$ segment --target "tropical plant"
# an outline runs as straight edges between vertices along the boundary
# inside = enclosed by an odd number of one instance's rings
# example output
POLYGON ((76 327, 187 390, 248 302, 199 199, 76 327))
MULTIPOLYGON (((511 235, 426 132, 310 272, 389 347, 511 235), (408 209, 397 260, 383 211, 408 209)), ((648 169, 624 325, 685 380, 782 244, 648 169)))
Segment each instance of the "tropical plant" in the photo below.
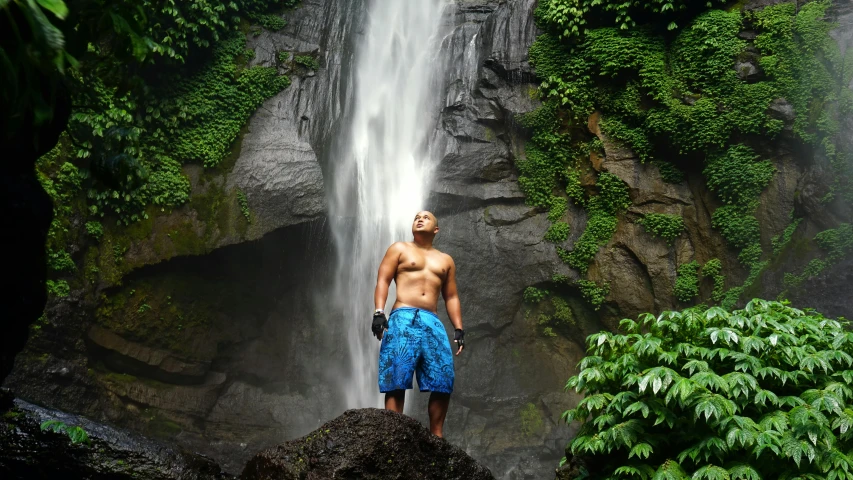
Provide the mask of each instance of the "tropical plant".
POLYGON ((91 441, 86 431, 82 427, 76 426, 69 426, 63 422, 58 420, 48 420, 40 424, 41 431, 50 431, 56 433, 65 433, 70 439, 72 444, 78 444, 82 443, 87 444, 91 444, 91 441))
POLYGON ((566 422, 583 422, 577 435, 566 448, 567 456, 583 457, 591 479, 853 479, 853 404, 853 355, 853 338, 848 321, 828 319, 816 312, 797 310, 786 303, 754 299, 744 309, 730 312, 718 307, 640 315, 637 321, 626 319, 619 324, 623 333, 601 332, 588 337, 588 355, 579 363, 580 373, 569 380, 566 387, 586 396, 575 408, 562 414, 566 422))

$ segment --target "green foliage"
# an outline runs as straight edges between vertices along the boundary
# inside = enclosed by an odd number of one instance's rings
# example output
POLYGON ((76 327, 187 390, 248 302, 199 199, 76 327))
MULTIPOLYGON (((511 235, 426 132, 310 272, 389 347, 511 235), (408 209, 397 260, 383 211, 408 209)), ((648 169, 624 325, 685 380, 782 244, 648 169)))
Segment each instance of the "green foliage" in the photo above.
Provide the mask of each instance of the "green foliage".
POLYGON ((713 287, 712 298, 716 303, 722 300, 724 294, 725 282, 725 277, 722 273, 722 262, 718 259, 714 258, 705 263, 701 270, 702 276, 713 280, 713 287))
MULTIPOLYGON (((836 184, 824 200, 853 195, 843 172, 853 172, 853 154, 839 150, 836 139, 840 116, 853 111, 853 94, 847 86, 853 70, 853 54, 843 59, 828 32, 833 28, 825 15, 830 1, 818 0, 801 4, 785 3, 748 11, 733 7, 728 11, 710 9, 725 2, 578 0, 542 0, 535 13, 538 25, 545 31, 530 48, 530 60, 542 82, 538 94, 544 105, 521 120, 534 133, 521 166, 519 183, 530 204, 550 209, 554 190, 564 182, 570 198, 584 206, 586 198, 578 180, 588 117, 595 111, 601 112, 600 127, 605 134, 631 148, 642 161, 656 164, 666 182, 683 182, 683 171, 695 171, 694 163, 705 158, 704 173, 710 187, 725 204, 714 213, 713 224, 731 246, 740 250, 739 258, 755 281, 762 258, 760 225, 754 215, 760 195, 776 171, 771 163, 760 159, 742 142, 773 138, 788 127, 799 139, 825 154, 837 172, 836 184), (733 67, 737 60, 758 60, 764 76, 743 81, 733 67), (796 119, 782 121, 769 107, 780 98, 792 104, 796 119), (751 44, 737 35, 746 29, 758 33, 753 45, 760 55, 746 51, 751 44)), ((584 234, 571 251, 558 248, 560 258, 582 271, 597 249, 597 240, 616 228, 612 219, 589 212, 590 223, 601 235, 584 234)), ((729 301, 744 285, 724 295, 729 301)))
POLYGON ((246 219, 249 224, 252 220, 247 198, 243 192, 238 192, 237 197, 240 208, 242 214, 246 219))
POLYGON ((720 231, 720 233, 727 243, 733 247, 742 249, 754 244, 759 243, 761 234, 759 222, 753 214, 750 208, 734 205, 726 205, 716 209, 712 215, 712 226, 720 231))
POLYGON ((761 31, 755 40, 755 45, 762 55, 760 64, 766 75, 774 81, 778 89, 778 96, 786 99, 792 104, 797 115, 793 127, 795 133, 808 142, 816 144, 818 140, 837 131, 838 125, 828 117, 832 112, 827 103, 836 100, 836 83, 842 79, 838 73, 843 66, 841 57, 829 34, 834 26, 824 18, 831 2, 827 0, 819 0, 805 3, 797 10, 797 6, 788 2, 753 12, 751 20, 761 31))
MULTIPOLYGON (((561 197, 555 197, 552 201, 548 216, 549 221, 553 223, 559 222, 562 218, 568 209, 568 199, 561 197)), ((567 230, 567 235, 568 233, 568 227, 567 230)))
POLYGON ((294 57, 294 62, 298 65, 302 66, 309 70, 318 70, 320 66, 317 60, 313 56, 309 55, 298 55, 294 57))
POLYGON ((277 58, 279 63, 282 64, 287 63, 290 59, 290 53, 286 51, 279 51, 277 54, 277 58))
POLYGON ((551 317, 552 323, 562 326, 573 325, 574 321, 573 314, 566 300, 558 296, 552 296, 551 301, 554 312, 551 317))
POLYGON ((47 264, 53 271, 60 272, 64 271, 67 272, 73 272, 76 268, 75 264, 71 258, 70 254, 65 250, 60 250, 58 251, 48 251, 47 256, 47 264))
POLYGON ((254 23, 256 23, 268 30, 273 31, 277 31, 281 30, 286 26, 287 22, 278 15, 272 14, 255 14, 253 15, 249 15, 249 19, 254 23))
POLYGON ((671 162, 660 160, 653 160, 652 163, 658 167, 661 176, 664 182, 674 184, 679 184, 685 181, 685 173, 682 171, 671 162))
POLYGON ((527 403, 522 409, 520 413, 521 427, 521 432, 523 436, 528 437, 534 436, 537 432, 541 430, 544 424, 541 413, 534 403, 527 403))
POLYGON ((820 274, 826 269, 853 253, 853 224, 843 223, 836 228, 823 231, 817 234, 814 239, 817 244, 825 252, 822 257, 812 259, 806 266, 800 274, 785 273, 783 283, 787 289, 798 286, 808 279, 813 278, 820 274))
POLYGON ((605 245, 612 237, 616 230, 618 221, 616 215, 624 211, 631 204, 627 185, 614 175, 603 171, 599 177, 596 185, 599 191, 597 195, 590 198, 587 203, 587 210, 589 217, 586 228, 570 252, 558 250, 564 261, 574 268, 585 273, 588 269, 589 265, 601 246, 605 245))
POLYGON ((815 312, 804 312, 782 303, 753 300, 742 310, 731 312, 718 308, 641 315, 637 321, 626 319, 619 324, 624 333, 601 332, 588 337, 588 355, 579 364, 580 373, 568 381, 566 387, 585 396, 575 409, 563 413, 566 422, 583 422, 566 451, 587 458, 586 464, 600 467, 590 473, 590 478, 620 478, 638 471, 640 478, 850 478, 853 463, 847 455, 853 445, 852 391, 848 386, 853 376, 853 338, 847 322, 828 319, 815 312))
POLYGON ((710 154, 703 173, 707 180, 707 185, 725 204, 748 205, 757 198, 770 182, 775 172, 775 168, 770 161, 758 161, 758 157, 751 148, 743 145, 735 145, 723 154, 710 154))
POLYGON ((100 222, 96 221, 90 221, 85 224, 87 234, 93 238, 94 240, 99 241, 104 233, 103 226, 100 222))
POLYGON ((827 252, 826 259, 830 262, 835 262, 841 260, 853 251, 853 224, 843 223, 834 229, 830 229, 819 233, 815 236, 815 240, 821 248, 827 252))
POLYGON ((537 304, 545 298, 551 294, 548 290, 539 289, 535 287, 527 287, 523 293, 523 297, 524 301, 530 304, 537 304))
POLYGON ((605 245, 612 237, 616 230, 617 226, 617 218, 602 212, 592 212, 589 218, 586 229, 574 245, 573 249, 569 252, 562 250, 558 250, 561 258, 572 267, 583 273, 587 272, 590 263, 597 253, 601 246, 605 245))
POLYGON ((801 222, 803 218, 793 218, 790 224, 784 230, 781 235, 775 236, 772 238, 771 243, 774 255, 778 255, 781 251, 790 241, 794 233, 801 222))
POLYGON ((679 237, 686 229, 682 216, 676 215, 651 213, 646 215, 641 219, 636 222, 643 226, 645 231, 653 235, 664 239, 667 243, 671 245, 675 239, 679 237))
POLYGON ((720 306, 726 309, 730 309, 734 308, 743 292, 748 288, 752 286, 758 278, 762 270, 767 266, 768 262, 767 260, 756 263, 750 267, 749 274, 743 284, 740 286, 733 287, 726 291, 720 303, 720 306))
POLYGON ((567 222, 558 221, 550 226, 544 237, 545 240, 554 243, 560 243, 565 242, 568 238, 570 231, 570 227, 567 222))
POLYGON ((698 3, 700 8, 709 8, 714 3, 723 4, 724 0, 691 3, 686 0, 579 0, 542 0, 536 12, 537 18, 541 24, 546 26, 562 37, 572 37, 590 33, 589 26, 603 23, 612 24, 622 30, 638 27, 634 17, 641 17, 651 14, 661 17, 659 23, 667 25, 668 31, 678 28, 676 21, 682 17, 685 10, 695 10, 698 3))
POLYGON ((91 444, 91 441, 86 431, 82 427, 76 426, 69 426, 58 420, 48 420, 40 424, 41 431, 50 431, 56 433, 65 433, 69 438, 72 444, 91 444))
POLYGON ((287 76, 279 76, 273 67, 238 68, 236 62, 245 51, 245 37, 234 32, 214 45, 210 61, 197 68, 187 68, 163 79, 162 83, 148 89, 146 93, 117 95, 116 89, 107 87, 96 77, 80 78, 86 100, 79 103, 89 105, 90 109, 77 111, 70 124, 70 130, 80 146, 75 155, 82 158, 92 158, 93 168, 116 173, 114 181, 94 182, 88 190, 90 213, 100 216, 115 214, 124 225, 147 218, 146 207, 151 204, 164 209, 182 205, 189 200, 190 184, 182 170, 182 163, 199 162, 208 167, 215 167, 229 154, 231 146, 251 113, 267 98, 289 85, 287 76), (88 85, 91 91, 86 91, 82 85, 88 85))
POLYGON ((700 266, 696 260, 679 266, 677 270, 677 275, 673 291, 676 298, 682 302, 688 302, 699 295, 699 272, 700 266))
POLYGON ((49 295, 58 298, 62 298, 67 297, 70 293, 70 287, 67 281, 63 280, 46 280, 46 288, 49 295))
POLYGON ((575 282, 585 300, 592 305, 596 311, 600 309, 610 291, 610 286, 606 283, 601 286, 592 281, 582 279, 575 282))

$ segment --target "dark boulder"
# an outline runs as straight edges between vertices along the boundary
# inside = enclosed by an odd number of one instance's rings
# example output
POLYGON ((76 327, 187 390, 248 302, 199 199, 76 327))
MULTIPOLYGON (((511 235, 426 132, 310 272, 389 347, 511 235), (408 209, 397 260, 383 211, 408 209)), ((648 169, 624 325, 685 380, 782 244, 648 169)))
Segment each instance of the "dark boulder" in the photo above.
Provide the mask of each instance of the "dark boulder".
POLYGON ((242 480, 314 480, 334 478, 351 479, 459 479, 473 480, 494 478, 488 469, 478 464, 462 450, 433 435, 417 421, 407 416, 388 411, 375 409, 362 409, 348 411, 306 436, 263 451, 250 460, 241 476, 242 480))
MULTIPOLYGON (((0 420, 0 478, 11 480, 18 479, 51 479, 55 478, 96 480, 100 479, 207 480, 234 478, 222 473, 218 464, 206 457, 163 445, 140 436, 116 430, 111 427, 77 416, 35 406, 16 399, 13 408, 4 411, 0 420), (69 427, 82 427, 90 441, 73 444, 67 434, 41 430, 40 425, 47 420, 57 420, 69 427)), ((9 405, 9 392, 0 392, 0 404, 9 405)))

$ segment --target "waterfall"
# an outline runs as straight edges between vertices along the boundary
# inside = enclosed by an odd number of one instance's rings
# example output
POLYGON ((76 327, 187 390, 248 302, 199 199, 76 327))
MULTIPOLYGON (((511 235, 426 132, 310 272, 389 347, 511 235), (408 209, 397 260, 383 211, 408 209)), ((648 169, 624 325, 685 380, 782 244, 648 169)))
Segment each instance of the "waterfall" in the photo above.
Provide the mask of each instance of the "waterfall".
MULTIPOLYGON (((346 408, 376 407, 382 402, 377 385, 377 363, 379 343, 370 333, 373 296, 378 266, 387 248, 395 241, 411 240, 411 226, 415 213, 424 208, 433 164, 427 139, 434 126, 435 112, 429 106, 437 67, 438 35, 444 0, 370 0, 368 8, 368 22, 356 53, 354 104, 351 125, 345 132, 338 152, 332 159, 333 169, 329 206, 332 232, 337 258, 334 286, 327 299, 330 309, 339 313, 348 353, 348 363, 343 364, 340 378, 346 408)), ((393 304, 395 292, 392 284, 387 307, 393 304)))

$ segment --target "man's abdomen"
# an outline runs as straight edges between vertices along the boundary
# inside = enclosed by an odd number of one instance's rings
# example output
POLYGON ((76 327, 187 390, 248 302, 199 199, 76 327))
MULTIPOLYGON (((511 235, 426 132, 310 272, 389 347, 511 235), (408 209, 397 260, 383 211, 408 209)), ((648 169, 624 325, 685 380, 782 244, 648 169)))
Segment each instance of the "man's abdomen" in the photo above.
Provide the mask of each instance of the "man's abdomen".
POLYGON ((408 272, 404 273, 399 273, 395 279, 396 289, 396 299, 394 304, 394 308, 405 307, 413 307, 435 312, 437 308, 438 297, 441 289, 441 280, 438 278, 429 278, 431 274, 420 272, 408 272))

